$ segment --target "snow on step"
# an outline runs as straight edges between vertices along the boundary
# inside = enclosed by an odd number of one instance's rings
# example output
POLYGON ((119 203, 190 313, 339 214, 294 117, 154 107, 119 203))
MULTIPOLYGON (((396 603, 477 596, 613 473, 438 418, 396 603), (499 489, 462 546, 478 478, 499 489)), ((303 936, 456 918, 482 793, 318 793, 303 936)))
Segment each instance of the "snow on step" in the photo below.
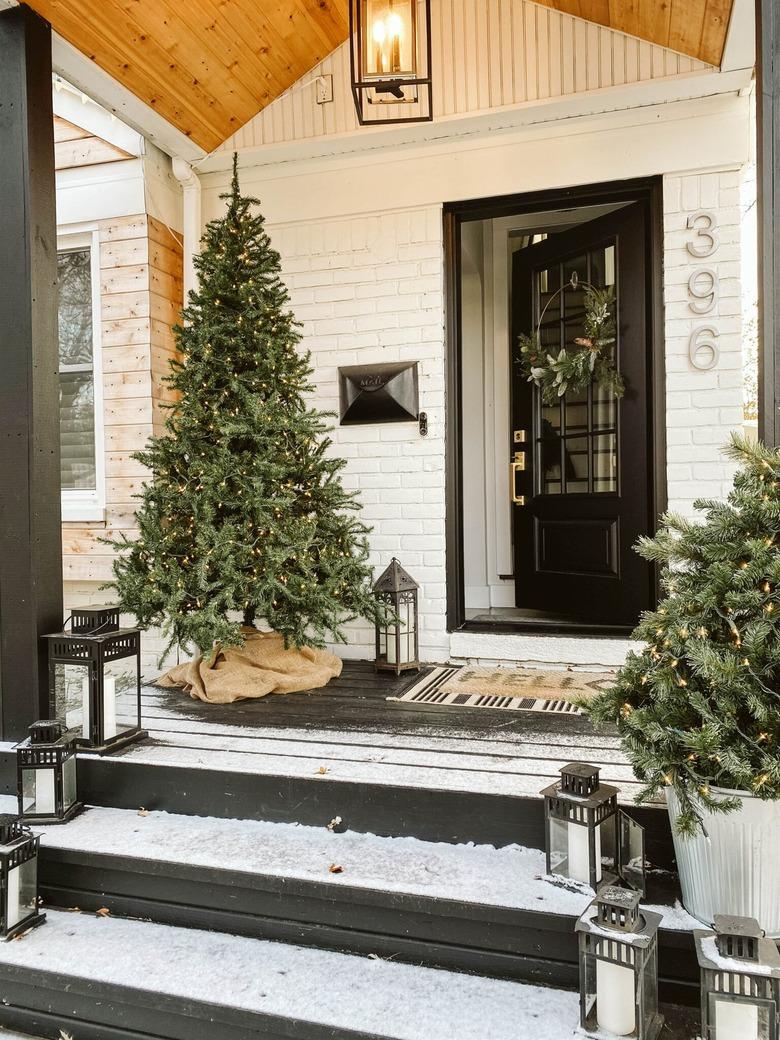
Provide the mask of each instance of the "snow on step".
POLYGON ((35 971, 50 971, 99 983, 120 985, 184 1000, 205 1003, 315 1023, 332 1029, 361 1031, 394 1040, 514 1040, 571 1040, 578 1015, 578 995, 528 985, 229 935, 121 919, 48 911, 46 925, 27 934, 23 941, 0 944, 0 971, 5 963, 35 971))
MULTIPOLYGON (((561 887, 544 880, 545 859, 542 851, 515 845, 497 849, 488 845, 433 843, 409 837, 382 837, 359 833, 334 834, 326 829, 292 824, 188 816, 156 811, 142 817, 136 811, 93 807, 64 826, 39 828, 45 847, 184 864, 219 870, 225 869, 224 848, 231 849, 229 869, 255 874, 413 894, 472 903, 578 916, 593 898, 586 886, 561 887), (335 862, 344 868, 341 874, 330 873, 329 866, 335 862)), ((665 927, 688 930, 699 925, 680 907, 652 907, 665 915, 665 927)))
MULTIPOLYGON (((428 764, 412 764, 382 761, 383 751, 377 750, 370 760, 359 761, 352 758, 339 758, 334 750, 322 749, 328 753, 315 760, 307 754, 258 754, 247 752, 216 750, 211 746, 199 748, 152 744, 139 745, 102 760, 108 767, 117 762, 143 765, 198 769, 247 775, 280 776, 302 779, 504 795, 519 797, 537 797, 541 787, 559 776, 558 769, 566 761, 545 759, 522 760, 507 768, 505 763, 497 764, 495 769, 457 767, 457 764, 431 765, 435 758, 434 754, 427 754, 428 764)), ((606 767, 601 775, 605 783, 615 779, 620 787, 619 801, 630 805, 641 787, 637 782, 611 776, 611 770, 606 767)), ((628 769, 617 766, 612 768, 628 774, 628 769)))

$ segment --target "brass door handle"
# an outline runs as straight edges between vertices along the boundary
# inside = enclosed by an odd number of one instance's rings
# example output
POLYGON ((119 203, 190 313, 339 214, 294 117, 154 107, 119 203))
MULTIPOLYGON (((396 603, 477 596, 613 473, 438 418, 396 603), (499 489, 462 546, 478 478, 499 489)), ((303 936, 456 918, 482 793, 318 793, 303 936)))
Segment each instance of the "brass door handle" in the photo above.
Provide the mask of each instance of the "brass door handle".
POLYGON ((517 495, 516 486, 516 478, 517 472, 525 470, 525 458, 521 461, 514 461, 510 463, 510 496, 513 504, 520 507, 525 506, 525 495, 517 495))

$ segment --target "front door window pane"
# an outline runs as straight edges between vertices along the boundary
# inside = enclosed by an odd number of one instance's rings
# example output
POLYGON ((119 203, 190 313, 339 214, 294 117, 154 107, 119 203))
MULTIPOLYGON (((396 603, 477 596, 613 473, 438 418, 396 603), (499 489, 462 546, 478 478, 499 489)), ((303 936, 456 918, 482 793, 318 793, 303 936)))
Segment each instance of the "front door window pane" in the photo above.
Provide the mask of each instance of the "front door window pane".
MULTIPOLYGON (((556 405, 545 405, 536 390, 536 456, 537 494, 576 494, 615 493, 618 489, 618 451, 617 444, 618 400, 612 392, 592 383, 586 389, 565 394, 556 405)), ((540 330, 544 350, 555 357, 561 349, 573 350, 580 346, 576 341, 584 336, 585 295, 582 282, 601 288, 616 285, 616 251, 614 242, 535 272, 536 317, 545 311, 540 330), (557 299, 552 301, 552 292, 561 286, 565 287, 557 299), (574 274, 577 279, 577 288, 567 288, 574 274)), ((614 357, 615 345, 610 348, 614 357)))

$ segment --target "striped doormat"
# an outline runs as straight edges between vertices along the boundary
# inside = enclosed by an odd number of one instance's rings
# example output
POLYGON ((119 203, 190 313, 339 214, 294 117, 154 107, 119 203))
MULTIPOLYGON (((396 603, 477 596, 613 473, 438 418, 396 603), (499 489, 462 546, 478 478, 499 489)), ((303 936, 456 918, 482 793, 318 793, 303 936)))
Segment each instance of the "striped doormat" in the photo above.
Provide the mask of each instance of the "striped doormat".
POLYGON ((556 671, 524 668, 491 668, 444 666, 433 669, 400 696, 386 699, 423 707, 464 708, 477 708, 579 715, 583 712, 571 701, 572 697, 591 697, 614 681, 613 673, 560 670, 556 671))

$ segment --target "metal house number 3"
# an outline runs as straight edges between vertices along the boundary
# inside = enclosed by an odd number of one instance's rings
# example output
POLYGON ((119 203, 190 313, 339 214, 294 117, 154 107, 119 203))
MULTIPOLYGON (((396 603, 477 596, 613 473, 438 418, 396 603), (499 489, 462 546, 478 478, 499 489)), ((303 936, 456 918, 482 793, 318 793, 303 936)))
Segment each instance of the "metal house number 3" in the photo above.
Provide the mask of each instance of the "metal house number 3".
MULTIPOLYGON (((713 256, 720 244, 716 215, 710 211, 700 210, 687 215, 687 228, 695 234, 686 244, 687 252, 699 261, 713 256)), ((703 316, 710 313, 717 307, 719 289, 719 275, 713 267, 699 266, 692 271, 688 280, 689 308, 696 315, 703 316)), ((712 323, 696 325, 692 330, 689 339, 689 359, 692 366, 700 370, 710 370, 718 364, 720 351, 717 341, 720 332, 712 323)))

